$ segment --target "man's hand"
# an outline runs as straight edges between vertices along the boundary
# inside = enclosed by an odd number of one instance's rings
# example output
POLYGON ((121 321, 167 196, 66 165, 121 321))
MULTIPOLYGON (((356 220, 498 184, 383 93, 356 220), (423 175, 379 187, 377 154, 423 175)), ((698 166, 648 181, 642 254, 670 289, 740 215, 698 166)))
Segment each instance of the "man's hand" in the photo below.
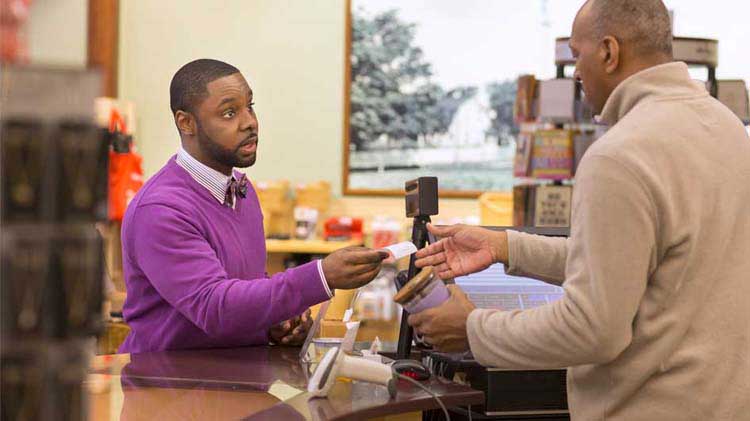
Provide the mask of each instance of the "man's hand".
POLYGON ((374 279, 381 269, 382 261, 390 256, 387 252, 374 250, 362 247, 354 246, 338 250, 330 254, 322 260, 322 268, 326 279, 331 289, 354 289, 365 285, 374 279))
POLYGON ((297 346, 302 345, 313 323, 310 310, 309 309, 300 316, 293 318, 273 327, 269 331, 269 337, 273 343, 285 345, 297 346))
POLYGON ((441 305, 409 316, 408 323, 414 328, 415 332, 423 336, 425 341, 434 346, 436 350, 443 352, 459 352, 469 350, 469 345, 466 324, 469 315, 476 307, 457 285, 448 285, 451 297, 441 305))
POLYGON ((416 263, 417 267, 433 266, 441 279, 448 279, 473 273, 483 270, 495 262, 507 262, 507 235, 504 231, 498 232, 474 226, 458 225, 447 227, 438 227, 428 224, 427 229, 436 236, 441 237, 439 241, 417 252, 416 257, 416 263))

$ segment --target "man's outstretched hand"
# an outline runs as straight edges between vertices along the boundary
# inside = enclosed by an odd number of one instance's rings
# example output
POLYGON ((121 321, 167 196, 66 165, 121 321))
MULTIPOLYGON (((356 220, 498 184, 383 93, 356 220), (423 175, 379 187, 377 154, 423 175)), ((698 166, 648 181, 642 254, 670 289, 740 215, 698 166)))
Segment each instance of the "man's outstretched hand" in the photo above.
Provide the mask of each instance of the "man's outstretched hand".
POLYGON ((463 225, 457 225, 446 227, 437 227, 429 223, 427 227, 428 231, 442 239, 417 252, 416 267, 433 266, 441 279, 448 279, 477 272, 485 269, 495 262, 507 263, 508 258, 507 235, 504 231, 492 231, 480 227, 463 225))
POLYGON ((322 269, 329 286, 332 289, 355 289, 367 284, 375 278, 381 269, 383 260, 389 257, 388 252, 374 250, 364 247, 355 246, 343 248, 330 254, 322 260, 322 269))

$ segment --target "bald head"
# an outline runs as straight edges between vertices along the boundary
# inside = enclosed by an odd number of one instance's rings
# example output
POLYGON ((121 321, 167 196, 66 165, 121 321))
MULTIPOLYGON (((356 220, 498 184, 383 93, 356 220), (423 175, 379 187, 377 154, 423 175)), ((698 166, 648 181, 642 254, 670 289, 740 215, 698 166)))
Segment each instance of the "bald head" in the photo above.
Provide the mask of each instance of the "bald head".
POLYGON ((624 80, 634 74, 645 69, 672 61, 672 34, 669 13, 661 0, 588 0, 576 16, 569 44, 576 61, 575 77, 582 83, 587 101, 597 113, 601 112, 612 91, 624 80))
POLYGON ((661 0, 589 0, 587 4, 591 25, 592 35, 600 39, 608 35, 615 36, 622 44, 630 47, 635 56, 661 56, 672 59, 672 35, 671 20, 667 9, 661 0))

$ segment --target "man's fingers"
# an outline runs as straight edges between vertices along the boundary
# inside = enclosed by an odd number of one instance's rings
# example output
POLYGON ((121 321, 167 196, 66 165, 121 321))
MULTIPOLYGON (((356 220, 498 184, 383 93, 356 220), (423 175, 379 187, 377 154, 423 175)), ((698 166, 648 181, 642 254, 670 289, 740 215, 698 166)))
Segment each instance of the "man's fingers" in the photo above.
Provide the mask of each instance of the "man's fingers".
POLYGON ((271 339, 277 342, 285 343, 284 338, 289 335, 292 328, 297 326, 297 322, 294 320, 299 320, 296 318, 291 320, 287 320, 278 324, 274 326, 269 329, 269 335, 271 339))
POLYGON ((357 276, 365 274, 368 274, 373 271, 378 271, 382 268, 380 263, 376 263, 374 264, 369 264, 353 266, 349 268, 350 274, 352 276, 357 276))
POLYGON ((358 265, 363 264, 374 264, 379 263, 383 260, 389 256, 387 252, 366 249, 361 251, 348 251, 344 256, 344 261, 350 264, 358 265))
POLYGON ((361 275, 361 274, 368 273, 374 270, 379 270, 382 265, 381 261, 376 263, 356 264, 344 264, 341 268, 337 269, 337 271, 340 277, 353 277, 361 275))
POLYGON ((450 266, 444 263, 434 268, 437 275, 440 279, 445 280, 455 278, 456 274, 455 273, 450 267, 450 266))
POLYGON ((272 338, 277 338, 283 335, 284 331, 283 333, 280 328, 277 326, 275 326, 270 329, 268 333, 272 338))
POLYGON ((363 273, 357 276, 356 279, 358 279, 362 284, 367 283, 374 279, 376 275, 380 272, 380 267, 378 266, 371 270, 363 273))
POLYGON ((302 333, 306 335, 306 334, 311 328, 313 324, 311 319, 310 322, 307 322, 302 325, 301 324, 301 329, 302 333))
POLYGON ((411 326, 418 329, 423 333, 427 333, 431 330, 431 325, 430 321, 434 321, 437 315, 437 310, 439 307, 426 310, 419 313, 410 315, 408 321, 411 326))
POLYGON ((379 266, 373 269, 357 274, 353 274, 347 278, 346 282, 337 288, 344 289, 351 289, 358 288, 365 285, 373 280, 377 275, 381 271, 379 266))
POLYGON ((296 336, 301 335, 305 335, 311 326, 313 322, 312 321, 310 310, 308 309, 299 317, 299 321, 294 329, 291 334, 296 336))
POLYGON ((435 271, 439 273, 442 272, 450 271, 452 270, 450 265, 446 262, 444 262, 439 264, 434 267, 435 271))
MULTIPOLYGON (((381 269, 380 265, 377 265, 369 269, 365 268, 358 273, 347 272, 338 275, 339 280, 335 284, 335 288, 348 290, 360 287, 372 281, 377 276, 381 269)), ((332 278, 328 278, 329 282, 332 278)))
POLYGON ((382 262, 382 263, 387 264, 392 264, 396 263, 396 260, 394 256, 389 254, 388 258, 384 259, 382 262))
POLYGON ((285 336, 281 339, 281 343, 286 344, 298 344, 302 342, 305 338, 309 329, 303 325, 299 325, 289 334, 285 336))
POLYGON ((444 281, 445 281, 453 279, 457 276, 455 274, 453 271, 449 270, 449 271, 438 272, 437 277, 444 281))
POLYGON ((408 324, 414 328, 418 330, 425 320, 424 315, 423 317, 422 313, 417 313, 419 314, 410 314, 408 320, 408 324))
POLYGON ((290 320, 287 320, 277 325, 272 327, 271 330, 274 334, 279 335, 284 335, 292 328, 290 320))
POLYGON ((307 329, 305 325, 299 325, 293 330, 289 336, 296 337, 303 335, 306 331, 307 329))
POLYGON ((431 345, 434 349, 439 350, 440 350, 440 346, 439 342, 440 342, 439 338, 430 336, 423 336, 423 340, 426 344, 431 345))
POLYGON ((435 254, 439 253, 444 251, 444 240, 441 240, 424 248, 417 251, 416 255, 417 259, 419 259, 435 254))
POLYGON ((370 249, 360 245, 356 245, 354 246, 348 246, 341 249, 339 250, 342 251, 363 251, 372 250, 370 249))
POLYGON ((301 315, 299 325, 295 328, 295 332, 305 331, 309 330, 309 329, 313 323, 313 322, 309 308, 306 312, 301 315))
POLYGON ((441 252, 436 254, 430 255, 422 258, 418 258, 415 263, 418 267, 433 266, 437 266, 446 262, 446 256, 444 252, 441 252))

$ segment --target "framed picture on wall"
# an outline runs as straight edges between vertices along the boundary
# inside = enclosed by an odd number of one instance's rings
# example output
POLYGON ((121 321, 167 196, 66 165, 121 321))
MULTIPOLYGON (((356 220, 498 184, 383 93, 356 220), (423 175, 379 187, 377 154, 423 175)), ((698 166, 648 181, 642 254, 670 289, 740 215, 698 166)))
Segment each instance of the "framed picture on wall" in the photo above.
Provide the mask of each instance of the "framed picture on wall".
POLYGON ((483 15, 503 12, 501 2, 481 0, 473 4, 485 4, 488 10, 467 10, 466 6, 454 1, 431 1, 428 9, 420 2, 406 2, 398 0, 348 0, 346 48, 343 178, 344 194, 402 195, 405 181, 422 176, 438 176, 441 196, 474 197, 485 191, 512 192, 517 129, 513 119, 517 73, 510 73, 505 64, 514 57, 503 55, 502 40, 489 38, 481 32, 498 22, 483 15), (477 27, 477 16, 483 16, 485 28, 477 27))

